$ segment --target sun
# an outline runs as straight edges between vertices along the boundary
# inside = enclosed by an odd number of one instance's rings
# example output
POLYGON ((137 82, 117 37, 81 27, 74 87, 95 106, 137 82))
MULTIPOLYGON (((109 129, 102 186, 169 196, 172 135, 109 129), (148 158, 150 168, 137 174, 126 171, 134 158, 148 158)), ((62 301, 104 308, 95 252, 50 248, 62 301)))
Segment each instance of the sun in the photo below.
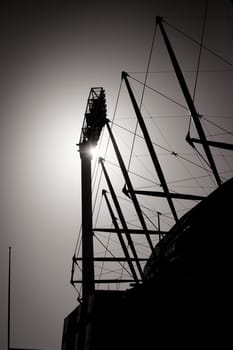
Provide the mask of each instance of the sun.
POLYGON ((96 159, 98 155, 98 147, 94 146, 91 146, 88 151, 92 158, 92 159, 96 159))

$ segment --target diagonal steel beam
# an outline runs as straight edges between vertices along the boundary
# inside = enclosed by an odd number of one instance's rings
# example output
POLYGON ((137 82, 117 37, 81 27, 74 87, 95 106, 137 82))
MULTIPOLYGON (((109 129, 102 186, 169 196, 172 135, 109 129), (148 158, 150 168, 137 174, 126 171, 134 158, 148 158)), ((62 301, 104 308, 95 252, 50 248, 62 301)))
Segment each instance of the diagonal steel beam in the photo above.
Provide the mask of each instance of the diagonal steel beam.
POLYGON ((189 110, 190 114, 191 115, 198 133, 205 152, 216 181, 219 186, 221 185, 221 181, 210 149, 203 129, 201 124, 199 115, 197 112, 186 83, 182 72, 180 67, 173 49, 171 45, 163 25, 163 19, 159 15, 156 19, 157 23, 159 26, 167 49, 172 63, 179 82, 189 110))
POLYGON ((172 199, 168 188, 167 183, 165 178, 161 167, 157 156, 155 151, 150 137, 144 121, 142 115, 135 98, 127 77, 129 75, 125 72, 122 72, 122 77, 124 80, 129 93, 130 98, 133 105, 136 116, 139 124, 144 136, 144 138, 154 166, 160 181, 168 202, 170 208, 174 218, 176 222, 178 222, 178 218, 172 199))
MULTIPOLYGON (((143 271, 140 264, 138 260, 137 253, 132 239, 128 230, 127 224, 122 211, 120 205, 113 187, 106 169, 102 158, 99 158, 99 161, 103 170, 104 175, 113 201, 118 215, 122 226, 125 231, 126 237, 127 239, 134 258, 135 258, 137 267, 141 277, 143 278, 143 271)), ((114 221, 116 224, 115 220, 114 221)))
POLYGON ((138 201, 136 196, 129 176, 123 160, 121 155, 117 144, 115 138, 109 125, 108 121, 106 124, 110 137, 112 143, 119 163, 122 172, 132 200, 135 209, 142 227, 145 232, 145 235, 152 252, 154 248, 150 237, 147 231, 147 227, 138 201))
MULTIPOLYGON (((107 192, 104 190, 103 189, 102 193, 105 199, 112 221, 113 224, 117 233, 122 249, 125 255, 125 257, 131 271, 132 275, 137 283, 138 283, 138 278, 133 264, 128 251, 127 247, 120 231, 120 229, 117 221, 110 203, 108 198, 107 196, 107 192)), ((127 238, 130 245, 130 248, 133 243, 128 232, 127 233, 127 238)), ((134 257, 137 264, 138 266, 139 262, 138 257, 136 256, 134 257)), ((135 248, 134 251, 136 252, 135 248)))

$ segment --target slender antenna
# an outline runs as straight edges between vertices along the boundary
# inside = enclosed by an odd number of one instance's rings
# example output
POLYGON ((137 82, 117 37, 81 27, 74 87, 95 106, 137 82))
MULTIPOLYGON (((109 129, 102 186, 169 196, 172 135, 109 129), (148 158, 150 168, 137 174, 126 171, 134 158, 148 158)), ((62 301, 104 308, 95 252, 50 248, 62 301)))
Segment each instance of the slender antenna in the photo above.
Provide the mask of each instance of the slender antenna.
POLYGON ((10 350, 10 324, 11 304, 11 247, 9 247, 9 262, 8 279, 8 332, 7 345, 7 349, 10 350))

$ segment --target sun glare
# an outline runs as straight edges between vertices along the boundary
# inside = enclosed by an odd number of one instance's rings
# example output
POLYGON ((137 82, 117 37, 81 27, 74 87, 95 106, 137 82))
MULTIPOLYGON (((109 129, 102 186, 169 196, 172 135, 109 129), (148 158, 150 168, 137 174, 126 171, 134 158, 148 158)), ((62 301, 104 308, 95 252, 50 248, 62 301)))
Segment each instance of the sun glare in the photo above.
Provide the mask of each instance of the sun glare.
POLYGON ((92 159, 96 159, 96 158, 98 154, 98 147, 92 146, 91 148, 90 146, 89 153, 91 154, 92 158, 92 159))

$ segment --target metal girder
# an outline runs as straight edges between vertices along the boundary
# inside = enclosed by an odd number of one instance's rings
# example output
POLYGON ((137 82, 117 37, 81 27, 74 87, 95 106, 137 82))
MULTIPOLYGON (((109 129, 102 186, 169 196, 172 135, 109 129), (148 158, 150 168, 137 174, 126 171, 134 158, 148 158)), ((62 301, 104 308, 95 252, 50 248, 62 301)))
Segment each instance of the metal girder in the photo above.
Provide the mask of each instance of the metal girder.
MULTIPOLYGON (((207 144, 212 147, 214 147, 229 150, 233 150, 233 144, 226 143, 222 142, 207 140, 207 144)), ((192 138, 189 136, 187 137, 186 138, 187 142, 190 143, 190 144, 192 147, 194 142, 195 143, 203 144, 203 143, 200 139, 192 138)))
MULTIPOLYGON (((110 228, 93 228, 93 231, 96 232, 105 232, 112 233, 116 233, 118 232, 114 229, 110 228)), ((158 231, 151 230, 147 230, 147 233, 150 235, 157 235, 164 234, 162 235, 169 233, 165 231, 156 230, 158 231)), ((128 232, 131 234, 135 234, 140 235, 145 234, 144 230, 138 229, 128 229, 128 232)), ((118 230, 122 233, 125 233, 125 231, 124 229, 120 229, 118 230)))
MULTIPOLYGON (((171 198, 177 199, 192 200, 201 200, 205 198, 204 196, 201 196, 189 194, 174 193, 170 193, 171 198)), ((152 191, 135 190, 135 193, 141 195, 151 196, 158 197, 166 197, 166 195, 164 192, 152 191)))
MULTIPOLYGON (((118 262, 118 261, 122 262, 126 262, 129 260, 125 257, 94 257, 94 261, 105 262, 118 262)), ((148 261, 148 258, 137 258, 137 260, 142 261, 148 261)), ((82 257, 78 258, 79 257, 75 258, 75 261, 82 261, 82 257)), ((136 261, 136 259, 134 258, 130 258, 131 261, 136 261)))

